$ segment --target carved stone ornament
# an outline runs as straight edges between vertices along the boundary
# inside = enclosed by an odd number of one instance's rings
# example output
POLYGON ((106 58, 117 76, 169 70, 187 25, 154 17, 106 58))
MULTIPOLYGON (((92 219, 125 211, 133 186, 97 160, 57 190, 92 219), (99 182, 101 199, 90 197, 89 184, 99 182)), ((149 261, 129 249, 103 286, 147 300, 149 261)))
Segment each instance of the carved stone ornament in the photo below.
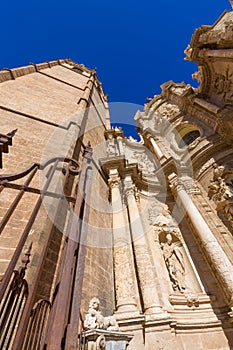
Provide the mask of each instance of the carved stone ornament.
POLYGON ((186 91, 190 89, 191 85, 189 84, 186 85, 185 83, 184 86, 182 86, 176 85, 171 87, 170 90, 177 95, 182 96, 186 91))
POLYGON ((190 291, 187 293, 185 293, 186 301, 187 299, 187 304, 189 307, 195 309, 193 308, 199 307, 200 303, 199 296, 196 294, 190 291))
POLYGON ((113 134, 109 133, 108 135, 106 151, 108 156, 110 157, 113 156, 117 156, 118 154, 117 147, 116 149, 115 140, 113 134))
POLYGON ((224 21, 220 28, 218 25, 217 28, 213 28, 213 29, 208 31, 200 36, 200 42, 203 43, 213 44, 214 43, 220 45, 224 44, 225 43, 231 43, 233 39, 233 21, 231 20, 226 20, 228 21, 224 21))
POLYGON ((117 176, 111 176, 108 181, 108 186, 109 184, 110 189, 115 188, 119 188, 120 184, 120 180, 121 180, 119 176, 115 175, 117 176))
POLYGON ((184 51, 185 55, 186 55, 185 60, 191 60, 191 58, 193 50, 191 46, 190 47, 190 43, 184 51))
POLYGON ((178 106, 165 102, 166 103, 164 103, 158 107, 156 111, 163 116, 164 116, 170 119, 170 118, 174 117, 180 113, 178 106))
POLYGON ((132 157, 138 164, 139 169, 146 175, 153 175, 155 171, 155 165, 149 158, 145 152, 134 151, 133 153, 133 157, 132 157))
POLYGON ((188 176, 184 176, 180 178, 178 178, 177 174, 173 173, 168 176, 169 181, 169 185, 174 195, 176 195, 178 191, 182 189, 184 190, 189 194, 200 193, 200 188, 199 190, 198 184, 192 177, 188 176))
POLYGON ((159 203, 154 203, 149 209, 148 211, 149 215, 149 220, 151 225, 153 225, 158 229, 163 230, 163 228, 167 227, 171 227, 169 228, 176 226, 176 223, 172 217, 167 205, 162 205, 159 203))
POLYGON ((214 164, 213 179, 209 186, 209 197, 215 202, 217 206, 216 208, 221 217, 226 220, 229 225, 233 228, 233 169, 227 166, 214 164))
POLYGON ((139 192, 135 184, 131 184, 130 186, 126 186, 124 189, 125 202, 126 204, 128 203, 128 199, 130 196, 134 196, 136 201, 138 202, 140 201, 140 197, 139 192))
POLYGON ((202 67, 200 65, 198 68, 198 71, 193 73, 192 75, 192 79, 195 79, 199 82, 200 86, 195 90, 198 91, 201 89, 201 85, 204 81, 204 72, 202 67))
POLYGON ((211 158, 206 162, 205 162, 199 170, 197 174, 196 175, 197 178, 201 175, 215 162, 214 159, 215 158, 211 158))
POLYGON ((106 341, 104 335, 100 335, 97 339, 96 344, 96 350, 103 350, 105 349, 106 341))
POLYGON ((115 278, 116 288, 116 293, 117 305, 121 304, 122 301, 129 300, 135 300, 135 294, 133 277, 131 267, 131 260, 129 252, 129 249, 127 245, 122 246, 114 248, 114 257, 116 280, 115 278), (117 273, 117 271, 120 271, 120 274, 117 273))
POLYGON ((116 320, 114 316, 104 317, 101 312, 100 309, 100 302, 98 298, 95 297, 90 300, 88 313, 86 314, 84 322, 84 326, 85 330, 101 329, 105 330, 118 331, 119 327, 116 320))
POLYGON ((232 96, 233 76, 233 72, 230 68, 228 65, 224 73, 225 74, 216 73, 213 79, 214 79, 214 83, 213 87, 217 95, 220 95, 222 100, 227 102, 232 100, 232 96))

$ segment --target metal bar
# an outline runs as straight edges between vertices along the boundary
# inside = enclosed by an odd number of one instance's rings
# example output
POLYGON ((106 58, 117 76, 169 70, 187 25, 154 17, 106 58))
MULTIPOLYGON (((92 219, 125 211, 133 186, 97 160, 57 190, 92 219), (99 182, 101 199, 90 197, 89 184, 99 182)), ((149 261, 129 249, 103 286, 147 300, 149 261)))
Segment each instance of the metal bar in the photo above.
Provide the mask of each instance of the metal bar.
POLYGON ((84 155, 82 163, 81 172, 79 180, 77 197, 74 209, 74 214, 72 220, 70 231, 70 235, 68 240, 66 254, 64 261, 63 269, 62 273, 56 302, 54 311, 53 316, 52 324, 50 324, 50 333, 48 336, 48 343, 47 345, 49 350, 57 350, 61 348, 61 344, 65 329, 68 316, 69 309, 72 280, 74 264, 75 256, 75 252, 77 248, 78 235, 79 231, 79 221, 81 209, 83 202, 83 194, 85 183, 86 170, 89 162, 86 151, 84 151, 84 155))
POLYGON ((80 237, 76 272, 75 275, 74 288, 72 302, 70 318, 70 324, 68 325, 66 341, 66 348, 70 350, 76 350, 78 347, 78 338, 79 328, 80 312, 82 293, 82 289, 84 274, 85 261, 86 249, 86 245, 88 230, 88 224, 90 209, 91 184, 92 180, 92 168, 88 167, 86 172, 85 193, 84 201, 85 201, 83 218, 82 223, 80 237))
POLYGON ((12 341, 12 337, 16 329, 15 327, 16 327, 18 320, 19 316, 20 318, 20 313, 24 300, 26 300, 28 293, 28 288, 27 283, 24 279, 24 283, 21 290, 19 294, 19 299, 21 295, 21 299, 18 300, 20 300, 18 304, 17 302, 17 311, 15 316, 14 321, 12 325, 10 325, 11 327, 11 333, 10 331, 8 342, 6 346, 6 349, 8 349, 10 344, 12 341))
MULTIPOLYGON (((10 262, 5 273, 0 286, 0 300, 1 300, 4 294, 9 282, 14 269, 17 262, 21 253, 27 238, 33 224, 40 208, 44 195, 42 194, 38 199, 34 208, 27 224, 21 237, 16 249, 10 262)), ((53 175, 56 169, 56 168, 58 161, 56 161, 52 170, 49 175, 47 180, 44 186, 43 190, 47 189, 51 181, 53 175)))
POLYGON ((2 185, 6 188, 9 188, 18 190, 22 191, 27 192, 38 194, 43 194, 44 196, 48 196, 56 198, 67 198, 65 199, 69 202, 75 202, 75 198, 70 196, 65 196, 65 195, 49 191, 44 191, 36 188, 30 187, 25 187, 25 185, 21 185, 12 183, 5 183, 2 185))
MULTIPOLYGON (((6 304, 6 309, 4 313, 1 321, 0 332, 0 337, 2 333, 3 333, 5 325, 6 325, 8 320, 11 313, 12 308, 14 304, 15 300, 16 293, 15 290, 11 290, 9 295, 9 299, 6 304)), ((7 296, 8 298, 8 295, 7 296)))
MULTIPOLYGON (((43 263, 48 249, 51 238, 53 224, 51 221, 50 231, 44 244, 44 247, 35 273, 35 277, 30 289, 28 298, 23 313, 18 329, 12 348, 12 350, 17 350, 22 348, 22 346, 30 317, 30 315, 33 305, 34 299, 37 289, 39 281, 41 276, 43 263)), ((78 163, 72 159, 68 158, 64 158, 70 161, 71 161, 76 164, 76 169, 78 164, 78 163)), ((78 173, 77 169, 73 170, 69 168, 69 171, 74 174, 78 173)), ((60 159, 56 158, 56 164, 60 159)), ((48 165, 48 161, 46 165, 47 166, 48 165)))
POLYGON ((12 302, 8 305, 6 312, 6 315, 4 315, 3 321, 1 325, 0 336, 1 340, 0 347, 1 349, 3 347, 7 337, 11 324, 11 322, 14 316, 14 313, 16 309, 20 294, 19 292, 17 296, 16 295, 14 291, 12 291, 12 295, 11 298, 12 302))
POLYGON ((27 180, 25 182, 23 186, 22 185, 20 191, 18 194, 7 211, 7 212, 4 216, 0 224, 0 235, 3 230, 5 226, 9 220, 12 214, 17 206, 25 191, 25 187, 29 187, 28 186, 32 180, 38 169, 38 167, 37 167, 35 168, 34 168, 27 180))
POLYGON ((48 306, 50 305, 46 304, 43 304, 42 307, 42 323, 41 321, 40 326, 38 340, 38 350, 40 350, 42 344, 43 334, 43 330, 46 326, 47 324, 47 320, 48 306))

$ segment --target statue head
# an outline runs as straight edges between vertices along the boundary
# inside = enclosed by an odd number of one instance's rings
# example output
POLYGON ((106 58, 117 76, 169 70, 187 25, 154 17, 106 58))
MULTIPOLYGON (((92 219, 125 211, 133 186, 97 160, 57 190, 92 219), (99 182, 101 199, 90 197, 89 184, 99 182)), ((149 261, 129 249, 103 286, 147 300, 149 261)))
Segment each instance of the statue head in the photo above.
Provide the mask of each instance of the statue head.
POLYGON ((171 234, 169 233, 167 234, 166 235, 166 240, 169 245, 171 244, 173 239, 171 234))
POLYGON ((90 300, 89 305, 89 309, 93 309, 97 311, 99 310, 100 302, 98 298, 96 297, 94 297, 90 300))

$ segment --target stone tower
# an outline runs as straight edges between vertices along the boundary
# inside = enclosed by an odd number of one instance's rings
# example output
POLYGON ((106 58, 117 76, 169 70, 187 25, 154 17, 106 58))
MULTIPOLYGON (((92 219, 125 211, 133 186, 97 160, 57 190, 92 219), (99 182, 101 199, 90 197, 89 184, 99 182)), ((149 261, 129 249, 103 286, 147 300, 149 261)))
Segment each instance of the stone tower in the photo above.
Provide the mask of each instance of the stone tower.
POLYGON ((0 151, 1 156, 0 195, 0 224, 1 322, 0 349, 83 349, 122 349, 137 350, 175 349, 179 350, 214 349, 233 349, 233 116, 233 12, 224 12, 213 26, 204 26, 196 30, 185 52, 188 60, 197 62, 199 71, 193 75, 200 82, 197 90, 184 83, 168 82, 162 85, 161 94, 149 99, 143 112, 138 111, 135 116, 140 141, 125 137, 122 128, 111 128, 107 99, 95 72, 68 59, 49 62, 0 72, 1 89, 0 106, 1 118, 0 151))

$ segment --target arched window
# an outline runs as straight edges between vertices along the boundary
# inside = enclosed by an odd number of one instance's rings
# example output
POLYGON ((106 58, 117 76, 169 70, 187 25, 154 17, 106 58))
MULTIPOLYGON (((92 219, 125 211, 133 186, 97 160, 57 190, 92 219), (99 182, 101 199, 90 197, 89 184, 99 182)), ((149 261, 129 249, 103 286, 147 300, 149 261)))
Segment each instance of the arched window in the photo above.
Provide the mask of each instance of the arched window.
POLYGON ((186 134, 182 137, 181 144, 180 146, 183 147, 186 145, 188 145, 192 143, 193 141, 199 137, 200 137, 200 131, 198 130, 194 130, 192 131, 191 131, 186 134))
POLYGON ((200 129, 195 125, 188 123, 184 123, 183 125, 181 124, 177 129, 178 133, 177 140, 179 147, 182 148, 189 145, 199 137, 201 136, 200 129))

